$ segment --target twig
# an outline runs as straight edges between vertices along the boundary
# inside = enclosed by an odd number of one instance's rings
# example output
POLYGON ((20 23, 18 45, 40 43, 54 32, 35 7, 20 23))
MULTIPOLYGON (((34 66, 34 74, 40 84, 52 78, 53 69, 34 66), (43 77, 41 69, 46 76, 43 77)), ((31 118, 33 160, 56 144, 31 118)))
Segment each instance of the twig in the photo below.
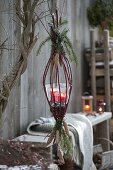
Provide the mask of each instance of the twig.
POLYGON ((37 17, 40 21, 43 26, 50 37, 51 37, 51 35, 45 26, 41 19, 37 16, 37 17))
POLYGON ((7 37, 6 40, 2 41, 4 42, 0 45, 0 49, 3 45, 4 47, 5 42, 9 39, 7 37))
POLYGON ((102 138, 100 137, 96 139, 104 140, 108 142, 113 146, 113 142, 110 140, 106 138, 102 138))

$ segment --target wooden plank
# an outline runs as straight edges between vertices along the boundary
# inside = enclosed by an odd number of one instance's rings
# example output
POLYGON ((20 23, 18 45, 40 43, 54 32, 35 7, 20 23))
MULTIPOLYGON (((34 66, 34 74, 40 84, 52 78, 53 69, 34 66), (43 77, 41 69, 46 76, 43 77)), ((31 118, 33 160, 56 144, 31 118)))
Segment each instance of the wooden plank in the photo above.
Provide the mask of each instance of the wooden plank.
POLYGON ((105 120, 107 121, 103 121, 103 122, 98 124, 97 126, 96 124, 95 138, 95 140, 97 144, 100 143, 102 144, 103 148, 103 150, 110 150, 110 144, 109 143, 105 143, 107 142, 99 139, 102 138, 110 139, 110 131, 109 133, 110 125, 110 120, 105 120))
POLYGON ((93 102, 94 100, 93 105, 95 111, 96 108, 96 83, 95 68, 95 41, 94 34, 94 30, 90 30, 90 37, 91 51, 91 92, 93 96, 93 102))
POLYGON ((88 115, 87 117, 91 122, 92 126, 98 125, 99 124, 105 121, 106 121, 112 117, 112 113, 110 112, 104 112, 104 113, 100 115, 98 114, 95 115, 97 116, 88 115))
POLYGON ((102 164, 100 168, 100 170, 107 169, 105 168, 109 169, 107 168, 113 169, 113 150, 109 151, 103 152, 102 157, 102 164))
MULTIPOLYGON (((96 62, 95 65, 97 68, 104 68, 104 62, 96 62)), ((113 60, 109 61, 109 67, 112 68, 113 68, 113 60)))
MULTIPOLYGON (((98 95, 97 93, 97 100, 101 99, 105 99, 105 95, 98 95)), ((113 95, 112 93, 110 100, 113 101, 113 95)))
MULTIPOLYGON (((99 95, 105 95, 105 88, 97 88, 97 95, 101 94, 99 95)), ((110 89, 110 95, 113 95, 113 89, 110 89)))
MULTIPOLYGON (((104 76, 105 78, 105 73, 104 68, 97 68, 96 67, 95 72, 96 77, 104 76)), ((113 75, 113 69, 112 67, 109 71, 110 76, 112 77, 113 75)), ((91 72, 90 70, 90 74, 91 76, 91 72)))
MULTIPOLYGON (((105 87, 104 82, 104 76, 100 76, 102 77, 96 77, 96 88, 104 88, 105 87)), ((110 88, 113 88, 113 78, 111 76, 110 79, 110 88)), ((91 83, 89 78, 88 83, 88 85, 91 86, 91 83)), ((98 93, 97 92, 97 94, 98 94, 98 93)))
POLYGON ((112 116, 112 112, 104 112, 103 114, 99 115, 97 114, 96 116, 88 115, 87 118, 91 121, 92 125, 93 127, 94 125, 94 140, 97 145, 98 143, 99 145, 100 141, 103 147, 103 150, 110 150, 110 144, 105 141, 103 141, 101 142, 99 138, 105 138, 109 140, 110 138, 110 130, 109 132, 110 124, 110 120, 112 116))
POLYGON ((111 107, 110 96, 110 75, 109 60, 109 31, 108 30, 104 30, 104 50, 105 48, 104 52, 105 58, 104 56, 104 61, 105 65, 104 63, 105 72, 104 70, 105 78, 105 97, 106 107, 107 111, 111 111, 111 107))
POLYGON ((98 153, 102 153, 103 152, 102 145, 100 144, 96 145, 94 145, 93 148, 93 155, 97 154, 98 153))
MULTIPOLYGON (((100 62, 103 61, 104 63, 104 49, 102 48, 96 48, 95 51, 95 60, 96 62, 100 62)), ((85 50, 85 55, 88 62, 91 62, 91 48, 90 50, 89 48, 85 50)), ((109 48, 109 61, 113 60, 113 52, 111 48, 109 48)))

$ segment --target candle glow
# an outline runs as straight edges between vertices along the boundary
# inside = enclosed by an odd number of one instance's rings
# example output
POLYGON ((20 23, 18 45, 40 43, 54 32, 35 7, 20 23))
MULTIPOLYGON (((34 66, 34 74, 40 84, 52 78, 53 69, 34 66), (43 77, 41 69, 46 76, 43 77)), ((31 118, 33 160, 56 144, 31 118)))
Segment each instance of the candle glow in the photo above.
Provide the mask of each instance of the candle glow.
POLYGON ((63 104, 66 100, 66 93, 64 92, 59 92, 58 89, 55 89, 51 90, 50 94, 51 92, 51 101, 54 102, 63 102, 63 104))
POLYGON ((102 112, 102 107, 99 107, 99 112, 102 112))
POLYGON ((90 111, 91 108, 90 105, 84 105, 84 110, 85 112, 90 111))

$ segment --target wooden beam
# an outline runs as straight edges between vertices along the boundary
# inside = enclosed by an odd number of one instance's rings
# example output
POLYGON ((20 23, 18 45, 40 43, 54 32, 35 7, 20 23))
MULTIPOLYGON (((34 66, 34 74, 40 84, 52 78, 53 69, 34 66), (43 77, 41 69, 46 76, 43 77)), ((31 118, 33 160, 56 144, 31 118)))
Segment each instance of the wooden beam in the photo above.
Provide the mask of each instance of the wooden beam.
MULTIPOLYGON (((103 68, 96 68, 95 71, 96 76, 98 77, 102 77, 103 76, 104 78, 105 74, 105 69, 103 68)), ((113 69, 112 67, 109 71, 109 76, 113 77, 113 69)), ((90 72, 90 74, 91 74, 91 73, 90 72)))
POLYGON ((94 30, 90 30, 90 37, 91 51, 91 92, 93 96, 94 100, 93 99, 94 103, 93 104, 94 110, 96 110, 96 83, 95 68, 95 41, 94 34, 94 30))
POLYGON ((111 107, 110 94, 110 75, 109 60, 109 31, 108 30, 104 30, 104 56, 105 54, 104 59, 104 67, 105 71, 104 69, 105 73, 104 71, 105 75, 105 97, 106 107, 106 111, 111 111, 111 107))

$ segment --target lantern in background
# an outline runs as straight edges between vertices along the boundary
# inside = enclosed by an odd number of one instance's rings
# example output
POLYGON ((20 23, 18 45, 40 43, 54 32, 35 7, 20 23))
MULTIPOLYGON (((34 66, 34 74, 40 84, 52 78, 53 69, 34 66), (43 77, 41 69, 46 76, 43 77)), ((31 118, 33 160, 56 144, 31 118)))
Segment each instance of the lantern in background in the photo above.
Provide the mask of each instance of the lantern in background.
POLYGON ((104 100, 100 99, 102 100, 97 100, 96 107, 96 109, 97 113, 102 114, 104 111, 105 113, 105 108, 106 102, 105 104, 104 100))
POLYGON ((92 113, 93 109, 93 96, 89 95, 88 91, 87 93, 86 91, 82 97, 82 112, 88 113, 92 113))

